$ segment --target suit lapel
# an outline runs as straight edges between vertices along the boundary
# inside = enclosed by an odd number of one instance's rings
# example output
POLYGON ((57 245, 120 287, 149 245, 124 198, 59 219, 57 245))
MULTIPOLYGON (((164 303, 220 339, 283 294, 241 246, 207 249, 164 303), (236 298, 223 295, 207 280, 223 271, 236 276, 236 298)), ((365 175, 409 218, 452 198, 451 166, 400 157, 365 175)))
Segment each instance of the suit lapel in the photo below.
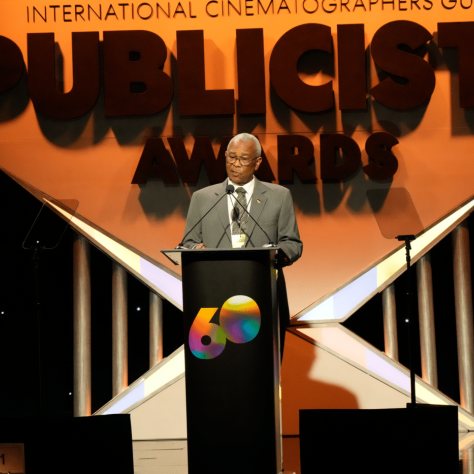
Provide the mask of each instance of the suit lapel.
MULTIPOLYGON (((258 221, 265 206, 267 201, 267 194, 268 188, 255 177, 255 181, 256 180, 250 208, 250 215, 257 221, 258 221)), ((249 239, 246 244, 246 247, 251 240, 251 237, 255 227, 255 223, 250 217, 247 226, 247 232, 249 239)))
MULTIPOLYGON (((230 242, 232 242, 231 238, 230 225, 228 211, 228 198, 223 198, 216 207, 218 215, 224 230, 230 242)), ((225 192, 225 190, 227 183, 227 179, 222 183, 222 187, 220 191, 215 193, 218 200, 225 192)))

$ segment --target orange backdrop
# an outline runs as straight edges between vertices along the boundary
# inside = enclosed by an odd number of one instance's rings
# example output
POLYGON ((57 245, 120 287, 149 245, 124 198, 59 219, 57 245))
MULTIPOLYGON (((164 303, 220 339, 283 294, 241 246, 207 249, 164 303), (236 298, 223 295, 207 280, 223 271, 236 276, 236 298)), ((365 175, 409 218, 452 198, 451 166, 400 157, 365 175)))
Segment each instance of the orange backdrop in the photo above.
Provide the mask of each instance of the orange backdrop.
MULTIPOLYGON (((247 6, 253 5, 254 16, 244 15, 244 0, 241 15, 224 3, 224 16, 210 17, 205 10, 207 2, 199 0, 180 2, 187 15, 177 13, 174 18, 152 15, 150 19, 131 18, 128 4, 125 20, 118 4, 92 0, 81 5, 103 10, 103 19, 62 21, 59 8, 55 22, 52 9, 47 8, 47 22, 36 16, 32 22, 33 7, 43 13, 48 1, 3 0, 0 5, 0 32, 19 46, 27 64, 27 33, 54 32, 64 70, 65 92, 72 88, 71 32, 87 31, 103 31, 144 29, 158 34, 169 49, 164 71, 172 77, 175 87, 174 100, 165 110, 152 116, 109 118, 104 116, 103 88, 95 108, 83 117, 65 121, 52 120, 37 114, 27 94, 26 74, 15 88, 0 95, 0 166, 53 197, 79 200, 78 214, 127 244, 171 269, 171 264, 160 253, 161 249, 174 247, 181 239, 190 198, 194 191, 210 183, 203 169, 197 185, 166 185, 160 180, 149 180, 146 185, 130 184, 148 137, 183 136, 190 154, 196 136, 210 135, 217 154, 222 137, 243 131, 258 134, 273 171, 277 177, 277 135, 292 133, 307 136, 315 146, 315 171, 319 179, 319 133, 343 133, 353 138, 361 148, 363 165, 369 162, 363 147, 368 136, 376 131, 388 131, 400 141, 392 150, 400 163, 392 183, 371 181, 361 170, 343 183, 301 184, 297 178, 289 187, 293 193, 304 250, 302 259, 286 271, 292 315, 296 314, 380 259, 398 245, 382 237, 365 195, 366 189, 404 187, 410 192, 424 226, 433 223, 474 193, 474 169, 471 153, 473 145, 474 113, 459 107, 456 51, 437 48, 437 22, 466 21, 474 7, 464 8, 456 1, 393 2, 350 0, 346 8, 339 2, 307 0, 304 4, 308 10, 319 7, 314 14, 305 13, 301 0, 274 0, 274 11, 257 13, 257 0, 247 0, 247 6), (395 20, 408 20, 419 23, 435 36, 426 59, 435 67, 436 87, 427 106, 407 111, 396 111, 379 104, 369 96, 367 111, 344 112, 338 111, 337 24, 365 24, 366 47, 370 53, 371 38, 382 25, 395 20), (178 110, 176 31, 181 30, 204 30, 206 81, 207 89, 233 89, 237 100, 236 30, 240 28, 263 28, 265 53, 267 108, 266 116, 209 118, 180 118, 178 110), (334 43, 333 70, 326 68, 321 72, 314 55, 308 54, 300 61, 301 78, 314 86, 333 80, 336 105, 335 110, 317 114, 304 114, 293 110, 281 101, 270 86, 268 69, 271 52, 277 40, 292 27, 312 22, 330 26, 334 43), (111 4, 118 16, 104 16, 111 4)), ((373 60, 368 56, 368 90, 380 81, 373 60)), ((221 0, 209 6, 211 13, 222 11, 221 0)), ((170 1, 170 11, 176 10, 178 2, 170 1)), ((144 5, 141 16, 148 14, 144 5)), ((159 2, 167 9, 168 2, 159 2)))

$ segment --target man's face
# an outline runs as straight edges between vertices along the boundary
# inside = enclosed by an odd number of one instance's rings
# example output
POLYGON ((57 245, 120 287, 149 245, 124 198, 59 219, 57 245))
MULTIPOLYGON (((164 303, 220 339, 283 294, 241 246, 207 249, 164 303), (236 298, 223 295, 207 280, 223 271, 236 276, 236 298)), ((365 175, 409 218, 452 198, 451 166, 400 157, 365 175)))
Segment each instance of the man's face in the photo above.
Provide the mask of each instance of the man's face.
POLYGON ((225 152, 226 157, 233 157, 240 158, 243 160, 252 160, 248 165, 244 166, 239 159, 236 159, 234 163, 228 163, 226 160, 226 169, 229 179, 236 184, 241 186, 244 185, 252 180, 254 173, 258 168, 262 160, 260 156, 256 159, 256 147, 252 141, 246 141, 234 140, 230 145, 228 150, 225 152))

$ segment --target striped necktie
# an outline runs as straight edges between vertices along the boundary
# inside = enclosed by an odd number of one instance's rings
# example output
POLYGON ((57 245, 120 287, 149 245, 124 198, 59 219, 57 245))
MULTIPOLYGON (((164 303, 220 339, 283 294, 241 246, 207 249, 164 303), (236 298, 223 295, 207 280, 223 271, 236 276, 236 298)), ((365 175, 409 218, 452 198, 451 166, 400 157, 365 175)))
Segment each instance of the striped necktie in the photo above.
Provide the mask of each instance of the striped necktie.
POLYGON ((246 190, 242 187, 238 187, 235 192, 238 194, 237 201, 240 203, 234 202, 232 218, 232 234, 235 235, 245 233, 248 220, 248 215, 242 207, 247 208, 246 190))

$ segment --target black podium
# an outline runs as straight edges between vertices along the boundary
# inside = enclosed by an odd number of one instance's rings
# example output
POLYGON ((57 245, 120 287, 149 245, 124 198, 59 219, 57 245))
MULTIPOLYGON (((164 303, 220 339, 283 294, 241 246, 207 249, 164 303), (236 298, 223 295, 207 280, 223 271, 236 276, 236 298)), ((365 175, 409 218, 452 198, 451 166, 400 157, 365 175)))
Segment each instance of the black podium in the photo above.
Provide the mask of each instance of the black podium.
POLYGON ((280 249, 218 249, 182 250, 178 256, 171 251, 162 251, 177 263, 181 256, 183 285, 183 302, 185 341, 186 393, 188 448, 188 468, 190 474, 242 474, 276 474, 282 470, 279 384, 280 376, 279 331, 276 287, 277 271, 275 267, 280 249))

